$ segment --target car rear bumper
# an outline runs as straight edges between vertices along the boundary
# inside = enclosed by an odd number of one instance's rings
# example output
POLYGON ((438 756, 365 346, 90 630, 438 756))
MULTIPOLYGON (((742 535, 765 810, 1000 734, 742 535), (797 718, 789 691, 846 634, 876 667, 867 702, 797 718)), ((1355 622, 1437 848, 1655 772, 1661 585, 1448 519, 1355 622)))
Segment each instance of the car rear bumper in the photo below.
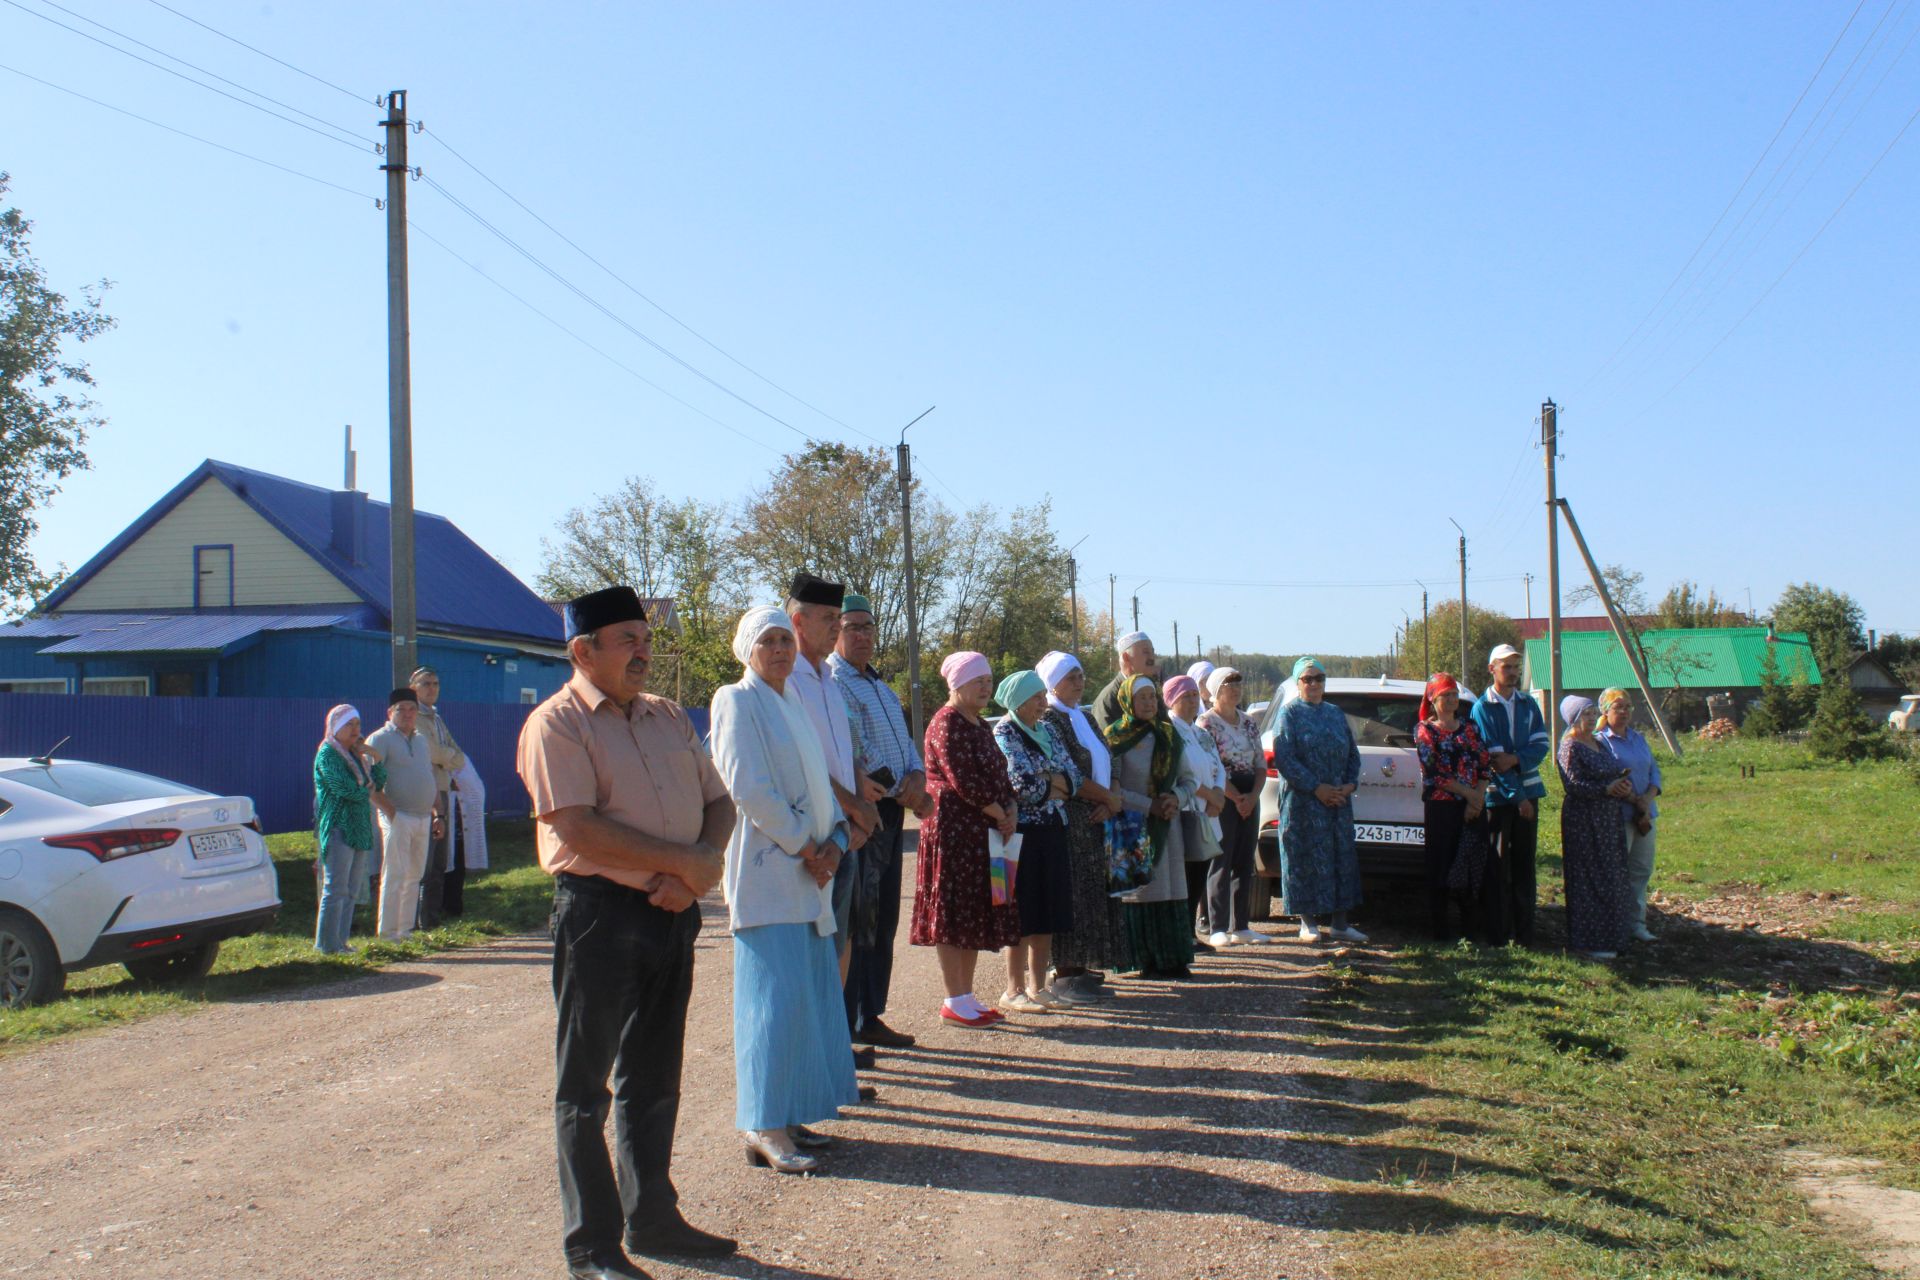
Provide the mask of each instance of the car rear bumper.
POLYGON ((85 956, 64 966, 69 972, 123 961, 135 957, 156 957, 197 948, 206 944, 263 931, 274 922, 281 904, 276 901, 268 905, 229 915, 169 925, 102 933, 85 956))
MULTIPOLYGON (((1423 845, 1379 844, 1362 842, 1355 846, 1363 876, 1390 878, 1421 878, 1425 873, 1425 853, 1423 845)), ((1279 853, 1276 839, 1266 835, 1259 842, 1256 857, 1256 873, 1267 878, 1279 878, 1279 853)))

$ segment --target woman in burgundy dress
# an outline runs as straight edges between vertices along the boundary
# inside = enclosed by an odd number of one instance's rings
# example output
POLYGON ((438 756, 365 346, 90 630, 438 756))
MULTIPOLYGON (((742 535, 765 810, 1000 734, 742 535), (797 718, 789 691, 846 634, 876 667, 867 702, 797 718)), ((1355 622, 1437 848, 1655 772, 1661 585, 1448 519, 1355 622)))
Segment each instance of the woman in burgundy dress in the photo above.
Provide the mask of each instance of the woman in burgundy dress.
POLYGON ((924 755, 928 795, 934 811, 920 829, 918 867, 909 941, 918 946, 936 946, 946 995, 941 1018, 969 1027, 987 1027, 1003 1020, 1001 1013, 980 1004, 973 993, 979 951, 997 951, 1020 941, 1018 907, 992 904, 987 831, 996 827, 1004 837, 1015 833, 1017 812, 1005 760, 982 716, 992 694, 992 668, 983 654, 962 651, 951 655, 940 666, 951 695, 927 725, 924 755))

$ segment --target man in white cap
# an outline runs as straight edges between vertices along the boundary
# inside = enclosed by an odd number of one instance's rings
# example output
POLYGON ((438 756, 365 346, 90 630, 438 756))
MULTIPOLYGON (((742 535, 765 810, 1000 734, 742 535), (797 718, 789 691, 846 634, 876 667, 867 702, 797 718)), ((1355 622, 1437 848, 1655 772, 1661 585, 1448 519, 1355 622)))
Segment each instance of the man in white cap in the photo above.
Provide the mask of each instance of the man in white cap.
POLYGON ((1120 636, 1116 642, 1120 673, 1103 688, 1094 700, 1090 710, 1095 726, 1104 734, 1109 724, 1121 718, 1122 712, 1119 702, 1119 689, 1122 682, 1135 675, 1145 675, 1156 679, 1158 666, 1152 642, 1145 632, 1133 631, 1120 636))
POLYGON ((1551 750, 1550 734, 1537 703, 1521 686, 1522 657, 1511 644, 1499 644, 1488 656, 1492 685, 1474 705, 1471 716, 1490 753, 1495 776, 1488 792, 1487 813, 1495 869, 1505 869, 1489 876, 1489 886, 1479 914, 1485 940, 1498 945, 1510 939, 1531 946, 1534 936, 1538 802, 1546 793, 1539 769, 1551 750))

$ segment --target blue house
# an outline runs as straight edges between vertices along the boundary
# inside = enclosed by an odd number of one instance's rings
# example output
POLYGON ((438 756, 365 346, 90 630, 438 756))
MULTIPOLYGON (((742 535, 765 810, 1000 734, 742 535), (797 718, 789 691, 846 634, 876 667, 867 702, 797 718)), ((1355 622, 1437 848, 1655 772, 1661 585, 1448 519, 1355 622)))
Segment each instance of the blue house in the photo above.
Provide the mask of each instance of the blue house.
MULTIPOLYGON (((0 627, 0 692, 328 699, 387 687, 391 677, 389 507, 359 492, 331 490, 209 459, 183 480, 40 603, 39 617, 0 627)), ((448 702, 533 704, 555 692, 570 675, 558 613, 447 519, 416 512, 416 591, 420 660, 439 669, 448 702)))

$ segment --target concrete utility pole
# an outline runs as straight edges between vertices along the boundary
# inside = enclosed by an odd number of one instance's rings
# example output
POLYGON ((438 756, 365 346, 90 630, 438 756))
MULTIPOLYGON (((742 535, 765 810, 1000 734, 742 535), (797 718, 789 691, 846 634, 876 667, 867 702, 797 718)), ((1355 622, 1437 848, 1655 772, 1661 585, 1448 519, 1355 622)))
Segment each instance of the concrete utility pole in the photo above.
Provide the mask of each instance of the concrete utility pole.
POLYGON ((1468 608, 1466 538, 1458 523, 1449 519, 1461 533, 1458 542, 1460 585, 1460 660, 1462 674, 1467 670, 1469 659, 1469 612, 1468 608))
POLYGON ((1656 699, 1633 637, 1629 634, 1627 621, 1614 600, 1588 547, 1566 499, 1557 499, 1557 505, 1587 567, 1596 591, 1606 611, 1617 641, 1628 660, 1647 703, 1649 711, 1667 746, 1676 756, 1683 755, 1682 745, 1668 724, 1656 699))
POLYGON ((350 492, 357 489, 356 456, 352 442, 352 426, 348 423, 345 427, 344 467, 344 489, 350 492))
POLYGON ((1531 585, 1534 576, 1530 571, 1522 575, 1525 586, 1526 596, 1525 612, 1528 618, 1532 618, 1531 605, 1531 585))
POLYGON ((1087 539, 1085 535, 1068 550, 1071 624, 1071 652, 1077 658, 1080 652, 1080 622, 1078 614, 1077 593, 1077 561, 1074 556, 1074 551, 1087 539))
MULTIPOLYGON (((1429 600, 1428 589, 1422 583, 1423 641, 1423 679, 1431 677, 1433 673, 1431 662, 1431 646, 1429 600)), ((1463 672, 1460 679, 1467 678, 1463 672)))
POLYGON ((1562 731, 1558 707, 1562 696, 1562 646, 1558 552, 1558 529, 1556 460, 1557 456, 1557 405, 1550 399, 1543 404, 1541 414, 1542 439, 1545 456, 1548 571, 1549 698, 1546 713, 1550 742, 1557 745, 1562 731))
POLYGON ((1173 641, 1174 651, 1174 660, 1176 668, 1179 667, 1180 652, 1179 631, 1179 627, 1176 619, 1172 624, 1173 641))
POLYGON ((909 674, 909 730, 918 742, 923 734, 921 677, 919 655, 919 628, 914 571, 911 516, 911 481, 910 448, 904 438, 908 429, 934 410, 934 405, 902 428, 897 451, 897 475, 900 488, 903 531, 904 581, 908 622, 907 659, 909 674))
POLYGON ((1117 644, 1117 614, 1115 588, 1116 584, 1116 575, 1109 573, 1109 649, 1115 648, 1117 644))
POLYGON ((408 180, 406 91, 395 90, 387 98, 385 161, 380 168, 386 175, 388 319, 389 329, 390 500, 390 623, 393 645, 392 660, 393 688, 404 685, 418 664, 410 396, 410 338, 406 202, 408 180))

